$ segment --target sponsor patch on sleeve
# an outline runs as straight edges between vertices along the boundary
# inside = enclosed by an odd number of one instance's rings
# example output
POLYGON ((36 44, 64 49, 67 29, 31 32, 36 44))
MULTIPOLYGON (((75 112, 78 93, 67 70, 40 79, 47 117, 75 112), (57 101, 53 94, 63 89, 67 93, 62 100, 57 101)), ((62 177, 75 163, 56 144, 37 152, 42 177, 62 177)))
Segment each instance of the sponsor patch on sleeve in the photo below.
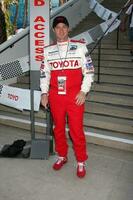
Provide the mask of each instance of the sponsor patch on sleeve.
POLYGON ((85 63, 86 73, 90 73, 94 72, 94 66, 93 65, 92 60, 89 55, 88 57, 87 55, 85 63))

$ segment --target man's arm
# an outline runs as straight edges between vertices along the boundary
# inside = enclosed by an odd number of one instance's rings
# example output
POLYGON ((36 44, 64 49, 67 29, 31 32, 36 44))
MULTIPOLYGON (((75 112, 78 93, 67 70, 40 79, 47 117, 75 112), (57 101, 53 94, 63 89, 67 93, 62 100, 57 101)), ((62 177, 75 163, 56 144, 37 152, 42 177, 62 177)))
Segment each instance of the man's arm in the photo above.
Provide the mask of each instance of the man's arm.
POLYGON ((50 80, 51 74, 50 76, 51 71, 50 67, 47 61, 47 54, 44 48, 45 57, 44 55, 44 63, 42 63, 40 71, 40 86, 42 94, 41 95, 41 101, 42 107, 43 105, 46 109, 47 108, 48 102, 48 95, 50 80))
POLYGON ((80 92, 77 94, 76 99, 76 103, 77 105, 81 105, 85 102, 86 96, 86 94, 90 91, 92 83, 94 80, 94 68, 91 57, 90 56, 89 54, 88 56, 88 51, 85 45, 83 48, 82 54, 83 52, 82 57, 82 67, 83 79, 80 92))
POLYGON ((120 26, 120 30, 121 32, 125 32, 126 30, 127 23, 129 15, 125 14, 124 14, 123 18, 122 18, 120 26))
POLYGON ((127 31, 126 30, 127 22, 130 15, 132 11, 133 1, 130 1, 130 2, 126 8, 126 10, 123 17, 121 21, 120 27, 120 31, 123 32, 127 31))

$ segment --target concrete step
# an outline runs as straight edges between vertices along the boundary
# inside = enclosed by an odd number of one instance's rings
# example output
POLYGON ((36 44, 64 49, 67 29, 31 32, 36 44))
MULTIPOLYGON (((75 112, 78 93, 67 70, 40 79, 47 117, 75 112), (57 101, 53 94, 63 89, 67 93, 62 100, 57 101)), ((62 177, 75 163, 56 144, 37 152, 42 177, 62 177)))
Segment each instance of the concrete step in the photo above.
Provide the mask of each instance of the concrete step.
MULTIPOLYGON (((18 117, 19 116, 14 116, 4 115, 6 114, 2 115, 0 113, 0 124, 13 127, 19 128, 25 130, 31 130, 31 123, 30 119, 27 119, 29 118, 23 116, 23 120, 20 116, 18 117)), ((39 133, 43 133, 46 132, 46 125, 45 121, 44 123, 36 122, 35 120, 35 131, 39 133)))
MULTIPOLYGON (((20 111, 16 109, 2 105, 0 105, 0 113, 1 115, 10 116, 14 116, 14 117, 16 116, 22 119, 24 118, 29 119, 30 117, 30 112, 28 111, 20 111)), ((42 119, 46 118, 46 114, 44 110, 41 108, 40 108, 39 112, 35 112, 35 118, 39 118, 42 119)))
MULTIPOLYGON (((111 44, 115 44, 113 45, 117 44, 117 34, 115 31, 115 34, 113 34, 111 33, 104 37, 101 42, 102 44, 106 44, 110 43, 111 44)), ((119 33, 119 34, 118 38, 119 36, 118 43, 120 45, 126 45, 126 44, 130 45, 130 43, 127 35, 119 33)))
MULTIPOLYGON (((85 113, 84 124, 84 126, 92 127, 101 129, 108 130, 121 133, 124 134, 133 134, 133 125, 132 120, 124 119, 122 119, 114 117, 99 115, 94 114, 90 113, 90 114, 85 113)), ((132 137, 133 139, 133 136, 131 136, 132 137)))
MULTIPOLYGON (((102 74, 115 75, 122 76, 120 75, 127 76, 132 76, 133 78, 133 68, 126 68, 128 67, 122 68, 110 67, 106 67, 100 66, 100 73, 102 74)), ((98 71, 98 68, 95 64, 95 72, 97 75, 98 71)))
POLYGON ((113 6, 116 7, 121 8, 119 7, 127 2, 128 1, 124 0, 120 1, 122 0, 115 0, 115 5, 112 0, 104 0, 102 3, 102 5, 109 7, 113 6))
POLYGON ((131 151, 133 151, 133 138, 128 137, 128 135, 127 134, 121 135, 122 134, 118 135, 115 135, 114 132, 113 132, 106 130, 89 127, 85 129, 86 137, 87 142, 90 143, 106 146, 114 148, 126 150, 131 151))
MULTIPOLYGON (((133 64, 132 62, 116 61, 112 60, 113 61, 101 60, 100 63, 101 66, 106 67, 111 67, 122 68, 126 68, 124 69, 129 68, 131 68, 129 69, 133 68, 132 66, 133 64)), ((98 66, 96 65, 98 65, 98 60, 93 60, 94 65, 98 66)))
MULTIPOLYGON (((119 84, 128 85, 132 86, 133 84, 133 77, 131 76, 122 76, 116 75, 104 74, 100 74, 100 82, 103 83, 108 83, 119 84)), ((97 75, 96 73, 95 75, 95 81, 97 81, 98 80, 97 75)))
POLYGON ((129 95, 127 96, 133 95, 133 88, 132 86, 124 85, 116 84, 106 83, 102 83, 98 84, 97 83, 93 84, 93 85, 91 90, 95 92, 95 91, 104 92, 110 93, 109 92, 114 94, 118 94, 129 95))
POLYGON ((121 106, 128 106, 132 108, 133 108, 133 96, 122 95, 116 94, 107 93, 101 92, 97 92, 97 91, 95 92, 90 92, 90 95, 88 95, 87 100, 93 102, 98 102, 107 104, 111 104, 121 106))
MULTIPOLYGON (((104 61, 108 61, 106 60, 111 61, 116 61, 127 62, 131 62, 132 58, 130 55, 116 55, 110 54, 112 55, 105 54, 101 54, 101 60, 104 61)), ((98 54, 95 54, 91 55, 91 56, 93 60, 97 60, 98 58, 98 54)))
POLYGON ((85 132, 89 131, 88 132, 97 134, 97 132, 100 137, 100 135, 104 137, 108 136, 106 137, 118 138, 122 140, 128 139, 132 144, 133 142, 133 135, 131 134, 126 133, 126 134, 121 132, 117 132, 109 130, 96 128, 94 127, 86 127, 84 128, 85 132))
MULTIPOLYGON (((117 49, 117 43, 112 44, 112 41, 111 43, 107 42, 109 43, 102 43, 101 47, 103 48, 110 49, 110 48, 113 49, 117 49)), ((120 49, 128 49, 129 50, 130 49, 130 45, 128 44, 119 44, 118 47, 120 49)))
MULTIPOLYGON (((107 55, 116 55, 123 56, 121 55, 126 56, 130 56, 130 51, 127 49, 108 49, 104 48, 106 49, 102 48, 101 49, 101 54, 104 55, 102 54, 107 55)), ((97 56, 98 52, 98 48, 96 48, 93 52, 93 54, 96 54, 97 56)))
POLYGON ((88 118, 89 120, 89 115, 90 113, 95 114, 103 115, 105 116, 118 117, 120 118, 133 120, 133 109, 128 108, 130 107, 116 106, 112 105, 103 103, 95 102, 90 102, 86 101, 85 106, 85 112, 88 113, 88 118))

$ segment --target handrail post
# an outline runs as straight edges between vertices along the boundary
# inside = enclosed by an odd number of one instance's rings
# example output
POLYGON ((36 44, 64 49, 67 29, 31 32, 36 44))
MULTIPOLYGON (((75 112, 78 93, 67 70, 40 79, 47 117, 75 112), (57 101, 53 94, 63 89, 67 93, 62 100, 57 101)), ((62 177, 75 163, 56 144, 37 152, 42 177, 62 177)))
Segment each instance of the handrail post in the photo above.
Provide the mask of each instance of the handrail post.
MULTIPOLYGON (((118 26, 117 30, 117 34, 116 43, 116 48, 119 49, 119 34, 120 30, 118 26)), ((119 20, 119 17, 118 18, 119 20)))
POLYGON ((100 70, 101 56, 101 40, 98 46, 98 71, 97 75, 98 73, 97 82, 99 85, 100 81, 100 70))

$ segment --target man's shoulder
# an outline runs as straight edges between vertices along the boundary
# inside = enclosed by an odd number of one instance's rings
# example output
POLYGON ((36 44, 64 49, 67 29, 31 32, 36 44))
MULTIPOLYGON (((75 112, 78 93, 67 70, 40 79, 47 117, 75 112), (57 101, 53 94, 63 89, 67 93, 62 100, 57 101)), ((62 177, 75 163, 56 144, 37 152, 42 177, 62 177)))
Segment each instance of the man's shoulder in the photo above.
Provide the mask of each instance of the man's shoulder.
POLYGON ((75 46, 75 45, 79 48, 86 48, 86 43, 81 39, 82 40, 71 39, 70 42, 71 45, 75 46))
POLYGON ((46 49, 48 49, 54 47, 57 43, 58 42, 54 42, 44 47, 46 49))
POLYGON ((84 42, 81 38, 80 40, 70 39, 70 42, 80 44, 85 44, 85 40, 84 42))

